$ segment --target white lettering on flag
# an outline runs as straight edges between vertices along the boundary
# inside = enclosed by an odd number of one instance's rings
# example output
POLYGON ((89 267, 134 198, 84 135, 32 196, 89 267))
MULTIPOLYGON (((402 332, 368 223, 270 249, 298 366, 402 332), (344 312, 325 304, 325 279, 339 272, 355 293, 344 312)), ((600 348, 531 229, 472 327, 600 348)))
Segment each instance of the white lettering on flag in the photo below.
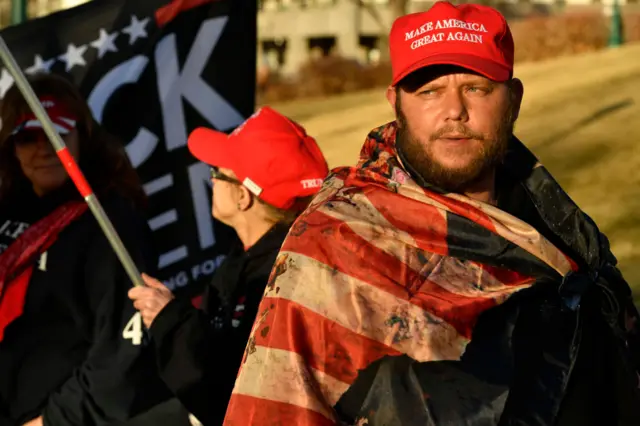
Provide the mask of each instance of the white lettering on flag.
POLYGON ((197 111, 219 130, 224 131, 232 128, 245 121, 240 113, 202 79, 201 74, 218 42, 221 34, 228 20, 227 16, 207 20, 202 25, 197 35, 181 72, 179 70, 175 35, 171 34, 167 36, 158 43, 155 53, 155 57, 159 97, 163 115, 165 140, 169 151, 186 145, 187 135, 182 98, 189 101, 197 111))

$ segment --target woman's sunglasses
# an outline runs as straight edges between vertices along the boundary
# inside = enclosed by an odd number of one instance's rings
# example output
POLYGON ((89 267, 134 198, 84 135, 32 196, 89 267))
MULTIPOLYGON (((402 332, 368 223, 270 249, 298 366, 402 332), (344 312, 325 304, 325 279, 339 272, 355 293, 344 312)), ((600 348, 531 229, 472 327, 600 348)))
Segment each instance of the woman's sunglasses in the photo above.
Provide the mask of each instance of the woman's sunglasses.
POLYGON ((210 175, 211 179, 224 181, 235 184, 241 185, 242 183, 238 180, 234 178, 228 176, 220 172, 220 170, 216 167, 211 167, 210 170, 210 175))
POLYGON ((20 146, 24 146, 34 144, 42 140, 48 143, 47 136, 41 131, 27 130, 23 130, 10 137, 10 141, 14 144, 20 146))

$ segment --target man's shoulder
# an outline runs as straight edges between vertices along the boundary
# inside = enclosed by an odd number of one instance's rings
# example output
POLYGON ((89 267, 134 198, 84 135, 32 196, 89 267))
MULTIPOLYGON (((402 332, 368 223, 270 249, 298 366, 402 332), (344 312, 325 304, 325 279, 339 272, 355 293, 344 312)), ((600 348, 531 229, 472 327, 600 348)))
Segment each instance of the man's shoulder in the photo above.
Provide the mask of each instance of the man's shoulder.
MULTIPOLYGON (((338 176, 330 176, 304 213, 293 223, 282 246, 282 251, 297 253, 315 252, 316 250, 340 244, 345 244, 353 237, 351 228, 357 224, 366 226, 375 222, 370 211, 372 206, 367 200, 368 185, 360 186, 351 186, 338 176)), ((331 249, 325 254, 330 255, 331 249)))

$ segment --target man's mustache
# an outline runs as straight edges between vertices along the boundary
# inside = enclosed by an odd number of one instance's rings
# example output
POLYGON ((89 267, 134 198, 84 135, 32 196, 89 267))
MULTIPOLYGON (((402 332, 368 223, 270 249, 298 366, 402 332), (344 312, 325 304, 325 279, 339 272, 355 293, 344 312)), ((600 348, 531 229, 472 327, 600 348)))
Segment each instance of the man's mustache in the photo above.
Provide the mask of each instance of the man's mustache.
POLYGON ((475 132, 462 125, 457 126, 450 126, 444 127, 431 134, 429 140, 433 142, 433 141, 444 138, 445 136, 454 134, 459 137, 477 140, 481 141, 484 140, 484 134, 475 132))

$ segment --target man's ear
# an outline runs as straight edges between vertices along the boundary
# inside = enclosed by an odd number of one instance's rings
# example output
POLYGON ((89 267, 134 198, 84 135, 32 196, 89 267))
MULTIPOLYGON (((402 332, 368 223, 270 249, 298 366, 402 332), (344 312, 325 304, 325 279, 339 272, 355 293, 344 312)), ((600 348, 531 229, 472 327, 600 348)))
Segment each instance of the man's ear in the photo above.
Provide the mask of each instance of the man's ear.
POLYGON ((400 94, 396 92, 396 87, 392 86, 388 86, 386 90, 386 97, 390 105, 394 111, 395 112, 396 101, 396 97, 400 94))
POLYGON ((523 84, 521 80, 514 77, 509 83, 510 89, 512 108, 513 119, 514 123, 518 118, 523 98, 524 93, 524 89, 523 84))

